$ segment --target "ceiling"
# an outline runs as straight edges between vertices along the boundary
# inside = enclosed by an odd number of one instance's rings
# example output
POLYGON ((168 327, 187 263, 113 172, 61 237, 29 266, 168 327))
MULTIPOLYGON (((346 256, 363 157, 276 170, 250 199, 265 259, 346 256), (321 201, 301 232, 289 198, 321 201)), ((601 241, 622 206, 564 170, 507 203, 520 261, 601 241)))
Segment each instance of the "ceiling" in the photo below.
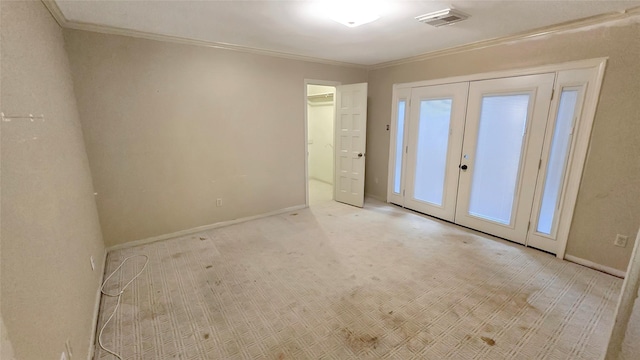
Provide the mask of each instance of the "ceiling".
MULTIPOLYGON (((607 13, 618 12, 640 6, 640 0, 630 1, 601 0, 597 1, 572 0, 502 1, 481 0, 469 1, 430 1, 380 0, 381 16, 379 20, 354 28, 347 27, 328 18, 322 9, 324 0, 197 1, 176 0, 172 1, 124 1, 90 0, 79 1, 55 0, 66 21, 72 24, 84 23, 215 43, 220 43, 293 55, 364 65, 373 65, 490 39, 508 36, 554 25, 607 13), (416 16, 443 9, 453 7, 472 16, 468 20, 451 25, 437 28, 415 21, 416 16)), ((366 6, 372 6, 369 0, 366 6)))

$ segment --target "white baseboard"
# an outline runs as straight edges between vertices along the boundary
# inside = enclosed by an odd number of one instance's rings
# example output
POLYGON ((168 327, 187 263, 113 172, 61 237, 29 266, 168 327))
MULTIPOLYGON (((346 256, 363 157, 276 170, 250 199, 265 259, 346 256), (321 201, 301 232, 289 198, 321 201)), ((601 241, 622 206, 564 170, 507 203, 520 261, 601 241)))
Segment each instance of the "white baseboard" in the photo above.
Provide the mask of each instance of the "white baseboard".
POLYGON ((96 338, 98 323, 99 312, 101 296, 101 292, 100 289, 104 280, 104 275, 106 267, 107 253, 108 253, 105 248, 102 265, 101 269, 100 278, 98 285, 95 302, 93 315, 92 322, 92 331, 89 344, 89 348, 87 360, 92 360, 95 352, 96 338))
POLYGON ((626 272, 621 270, 598 264, 591 261, 587 260, 577 257, 571 255, 565 254, 564 259, 565 260, 579 264, 599 271, 621 278, 625 278, 626 272))
POLYGON ((384 203, 388 203, 387 202, 386 196, 379 196, 368 193, 365 193, 365 198, 370 198, 384 203))
POLYGON ((123 249, 169 239, 189 235, 195 233, 217 228, 228 226, 248 221, 281 214, 302 209, 307 207, 307 205, 298 205, 262 214, 236 219, 202 226, 162 235, 129 242, 112 246, 107 248, 107 252, 123 249))

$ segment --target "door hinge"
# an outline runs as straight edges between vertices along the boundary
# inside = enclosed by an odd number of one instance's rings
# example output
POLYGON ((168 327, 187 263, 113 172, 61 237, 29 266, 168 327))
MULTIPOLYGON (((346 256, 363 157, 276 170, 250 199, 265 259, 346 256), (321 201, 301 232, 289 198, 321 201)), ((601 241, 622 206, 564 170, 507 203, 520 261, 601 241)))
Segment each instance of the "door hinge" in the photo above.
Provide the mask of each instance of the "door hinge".
POLYGON ((405 190, 403 190, 403 196, 405 196, 405 190))
POLYGON ((408 146, 405 146, 405 153, 408 153, 408 146))
POLYGON ((555 92, 555 89, 552 89, 551 98, 551 100, 553 100, 555 92))
POLYGON ((528 232, 530 228, 531 223, 529 220, 527 228, 527 232, 528 232))
POLYGON ((542 159, 540 159, 539 162, 538 169, 542 168, 541 167, 542 159))

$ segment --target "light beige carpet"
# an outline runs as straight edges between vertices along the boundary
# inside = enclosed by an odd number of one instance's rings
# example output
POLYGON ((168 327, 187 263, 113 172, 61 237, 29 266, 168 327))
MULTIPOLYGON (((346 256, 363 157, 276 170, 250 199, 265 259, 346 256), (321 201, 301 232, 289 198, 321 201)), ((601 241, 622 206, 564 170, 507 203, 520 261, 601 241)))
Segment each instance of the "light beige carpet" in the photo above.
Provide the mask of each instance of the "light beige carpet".
MULTIPOLYGON (((129 359, 599 359, 605 348, 622 280, 531 249, 484 236, 369 199, 364 210, 328 201, 307 209, 148 245, 111 252, 108 257, 107 275, 127 256, 144 253, 151 258, 148 267, 123 296, 121 308, 103 336, 104 344, 129 359)), ((136 273, 143 261, 126 264, 124 271, 107 285, 107 291, 115 291, 136 273)), ((116 299, 102 297, 99 327, 110 314, 116 299)), ((96 359, 114 358, 97 348, 96 359)))

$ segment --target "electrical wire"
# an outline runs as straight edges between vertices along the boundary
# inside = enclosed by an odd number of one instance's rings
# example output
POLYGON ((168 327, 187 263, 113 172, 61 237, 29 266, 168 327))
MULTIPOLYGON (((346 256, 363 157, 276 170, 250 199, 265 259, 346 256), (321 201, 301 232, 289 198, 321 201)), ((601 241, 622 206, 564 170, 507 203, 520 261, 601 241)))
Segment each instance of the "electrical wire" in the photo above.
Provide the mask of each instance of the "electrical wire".
POLYGON ((117 297, 117 302, 115 307, 112 313, 103 325, 99 332, 98 341, 100 347, 107 352, 121 360, 124 360, 120 355, 111 350, 106 348, 102 343, 102 335, 104 330, 109 323, 115 315, 120 305, 122 295, 135 279, 140 276, 145 269, 149 261, 149 257, 146 255, 135 255, 125 258, 121 263, 103 282, 100 288, 100 292, 104 295, 110 297, 117 297), (137 257, 145 257, 145 262, 141 270, 117 293, 109 293, 104 290, 104 286, 113 275, 120 270, 125 263, 130 259, 137 257))

